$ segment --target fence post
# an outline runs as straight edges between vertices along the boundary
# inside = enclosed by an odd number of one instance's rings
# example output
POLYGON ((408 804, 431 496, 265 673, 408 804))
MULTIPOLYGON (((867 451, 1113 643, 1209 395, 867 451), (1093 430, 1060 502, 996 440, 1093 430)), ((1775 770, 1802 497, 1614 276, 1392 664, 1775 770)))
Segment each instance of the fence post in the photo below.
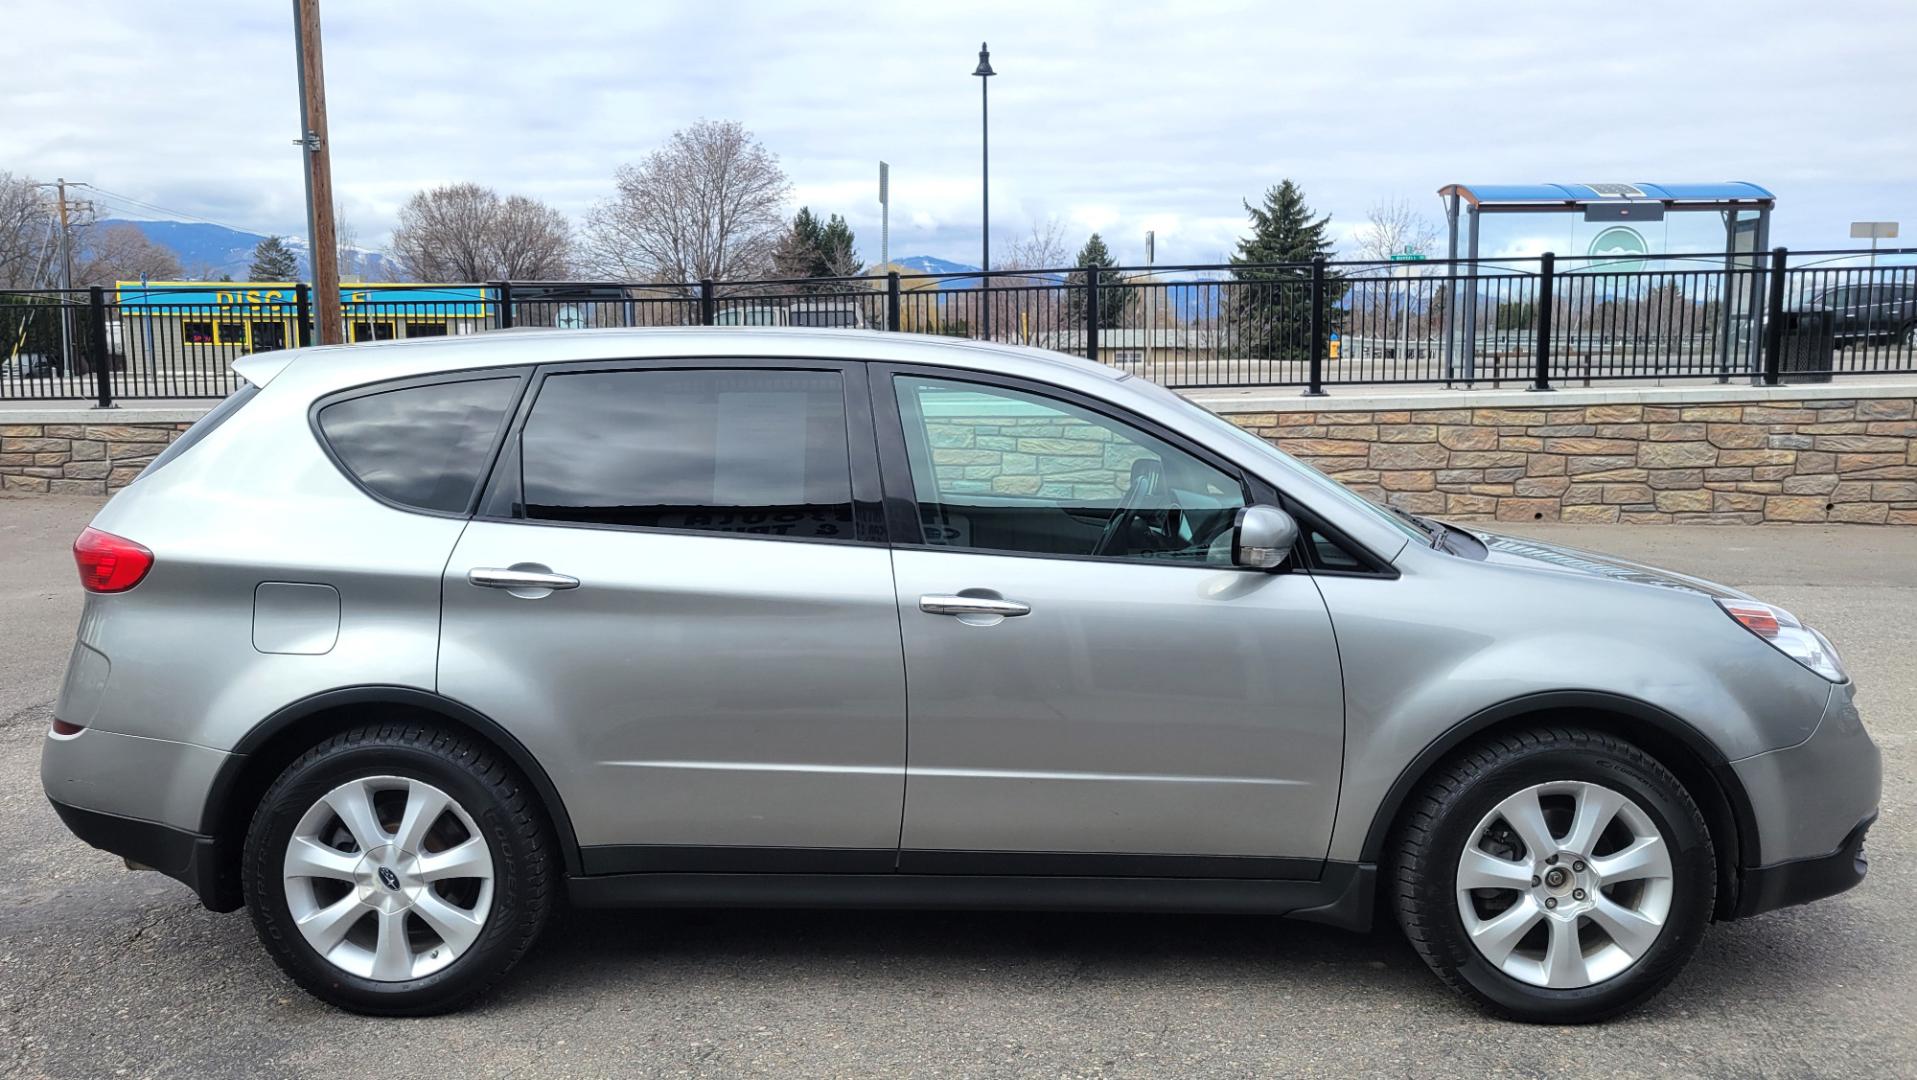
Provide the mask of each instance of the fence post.
POLYGON ((1086 357, 1093 362, 1098 362, 1099 310, 1100 268, 1094 265, 1086 268, 1085 288, 1086 292, 1086 357))
POLYGON ((511 329, 514 325, 514 316, 511 283, 506 281, 494 281, 489 284, 496 294, 498 306, 497 329, 511 329))
POLYGON ((1324 295, 1326 261, 1321 255, 1312 260, 1309 293, 1309 324, 1308 385, 1303 396, 1324 396, 1322 364, 1327 344, 1324 295))
POLYGON ((1548 252, 1542 254, 1536 297, 1535 344, 1536 369, 1531 391, 1550 391, 1551 342, 1554 295, 1554 253, 1548 252))
POLYGON ((700 325, 707 326, 716 325, 716 305, 715 284, 711 278, 701 279, 700 286, 700 325))
POLYGON ((1780 384, 1783 340, 1783 311, 1786 287, 1785 276, 1787 261, 1787 249, 1781 246, 1773 249, 1769 277, 1769 292, 1764 327, 1762 385, 1775 386, 1780 384))
POLYGON ((310 286, 302 282, 295 285, 296 325, 296 346, 305 347, 312 345, 313 334, 310 286))
POLYGON ((108 354, 106 323, 106 308, 103 288, 97 285, 89 287, 88 324, 88 350, 91 354, 95 367, 97 398, 96 407, 103 409, 113 408, 111 376, 111 359, 108 354))
POLYGON ((896 332, 901 329, 901 288, 900 275, 895 271, 889 271, 887 275, 885 309, 885 330, 896 332))

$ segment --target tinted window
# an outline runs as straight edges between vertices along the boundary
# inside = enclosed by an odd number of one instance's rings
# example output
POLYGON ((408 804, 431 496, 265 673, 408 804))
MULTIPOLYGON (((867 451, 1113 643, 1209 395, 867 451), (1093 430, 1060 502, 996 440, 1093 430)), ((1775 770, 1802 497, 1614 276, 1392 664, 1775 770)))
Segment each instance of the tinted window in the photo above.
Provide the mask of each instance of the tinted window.
POLYGON ((846 416, 840 375, 829 372, 745 370, 665 371, 647 370, 556 375, 544 381, 521 438, 524 517, 612 525, 815 538, 854 537, 846 416))
POLYGON ((1364 572, 1370 568, 1361 560, 1349 553, 1322 532, 1314 528, 1306 528, 1307 541, 1313 550, 1318 566, 1326 570, 1346 572, 1364 572))
POLYGON ((510 404, 519 379, 503 378, 416 386, 367 395, 326 406, 319 412, 319 425, 326 440, 348 470, 368 488, 392 501, 422 509, 450 512, 464 512, 486 465, 489 449, 510 404))
POLYGON ((927 542, 946 546, 1091 557, 1136 558, 1230 565, 1230 535, 1237 509, 1247 504, 1239 480, 1137 428, 1056 400, 997 387, 900 376, 896 383, 916 498, 927 542))

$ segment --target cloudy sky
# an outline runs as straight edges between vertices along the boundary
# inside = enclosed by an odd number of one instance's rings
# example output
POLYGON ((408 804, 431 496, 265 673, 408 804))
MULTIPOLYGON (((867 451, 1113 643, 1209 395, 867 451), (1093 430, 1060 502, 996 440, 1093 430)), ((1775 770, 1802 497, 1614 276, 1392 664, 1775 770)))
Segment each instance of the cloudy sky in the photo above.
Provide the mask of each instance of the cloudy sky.
MULTIPOLYGON (((1219 261, 1244 229, 1240 200, 1290 176, 1347 236, 1379 199, 1402 198, 1439 220, 1438 187, 1447 182, 1752 180, 1778 193, 1775 239, 1796 248, 1845 246, 1851 219, 1899 219, 1917 237, 1917 5, 1904 0, 1694 2, 1653 5, 1143 2, 783 3, 730 0, 594 2, 323 0, 335 185, 362 246, 381 246, 399 204, 417 188, 467 179, 549 201, 576 217, 609 192, 615 167, 641 157, 674 129, 701 118, 740 120, 783 160, 799 202, 849 217, 868 261, 878 258, 877 160, 892 163, 892 253, 978 260, 979 88, 971 73, 981 38, 992 43, 992 199, 995 249, 1049 217, 1061 220, 1072 243, 1098 229, 1125 263, 1142 261, 1144 230, 1157 230, 1159 263, 1219 261)), ((282 0, 139 4, 116 0, 14 0, 0 41, 0 171, 86 180, 113 193, 251 231, 304 233, 290 4, 282 0)), ((1487 250, 1568 250, 1567 224, 1532 220, 1487 232, 1487 250)), ((1668 251, 1716 243, 1701 223, 1670 226, 1668 251)), ((165 216, 103 199, 120 216, 165 216)))

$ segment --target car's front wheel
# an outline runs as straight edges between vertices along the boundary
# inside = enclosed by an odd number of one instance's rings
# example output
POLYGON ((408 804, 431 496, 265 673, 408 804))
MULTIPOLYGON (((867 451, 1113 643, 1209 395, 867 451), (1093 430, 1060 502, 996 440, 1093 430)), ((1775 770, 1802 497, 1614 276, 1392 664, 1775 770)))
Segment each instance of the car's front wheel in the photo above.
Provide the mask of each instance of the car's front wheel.
POLYGON ((552 903, 554 871, 547 828, 527 783, 490 749, 450 733, 417 724, 364 726, 329 738, 291 764, 265 794, 249 829, 243 858, 246 899, 259 935, 279 965, 305 989, 326 1001, 354 1011, 386 1015, 422 1015, 455 1009, 502 977, 539 935, 552 903))
POLYGON ((1715 894, 1715 863, 1708 827, 1684 786, 1669 770, 1637 746, 1606 733, 1578 728, 1544 727, 1494 736, 1456 756, 1438 771, 1408 808, 1398 834, 1394 900, 1400 925, 1417 951, 1443 980, 1498 1014, 1527 1022, 1589 1023, 1629 1010, 1658 992, 1689 959, 1709 921, 1715 894))

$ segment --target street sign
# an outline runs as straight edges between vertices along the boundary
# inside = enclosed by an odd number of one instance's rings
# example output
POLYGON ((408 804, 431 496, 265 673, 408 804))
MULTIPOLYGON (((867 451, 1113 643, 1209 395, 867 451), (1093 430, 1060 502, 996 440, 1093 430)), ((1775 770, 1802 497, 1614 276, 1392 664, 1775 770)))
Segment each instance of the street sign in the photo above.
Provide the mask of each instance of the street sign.
POLYGON ((1411 251, 1406 251, 1389 255, 1390 261, 1423 261, 1427 258, 1424 254, 1411 251))
POLYGON ((1850 238, 1894 239, 1899 237, 1899 223, 1894 221, 1861 221, 1850 223, 1850 238))

